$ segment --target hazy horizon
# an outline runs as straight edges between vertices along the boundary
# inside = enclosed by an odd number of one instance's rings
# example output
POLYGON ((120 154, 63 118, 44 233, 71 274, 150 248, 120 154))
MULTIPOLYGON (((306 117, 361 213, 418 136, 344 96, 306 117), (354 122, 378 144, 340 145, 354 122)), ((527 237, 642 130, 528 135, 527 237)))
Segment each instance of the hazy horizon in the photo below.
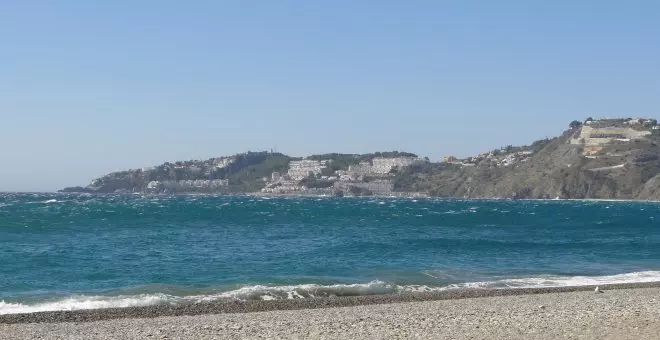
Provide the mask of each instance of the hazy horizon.
POLYGON ((572 120, 604 116, 659 117, 660 94, 660 3, 652 1, 615 2, 599 1, 532 3, 525 1, 421 1, 411 4, 340 1, 322 3, 299 1, 254 3, 203 1, 187 4, 165 1, 117 1, 102 3, 78 1, 10 2, 0 3, 0 37, 3 43, 0 67, 0 142, 3 160, 0 170, 0 191, 53 191, 69 186, 86 185, 92 179, 113 171, 157 165, 166 161, 200 159, 270 149, 294 156, 335 152, 352 153, 399 150, 438 160, 447 155, 468 156, 506 145, 522 145, 563 132, 572 120))

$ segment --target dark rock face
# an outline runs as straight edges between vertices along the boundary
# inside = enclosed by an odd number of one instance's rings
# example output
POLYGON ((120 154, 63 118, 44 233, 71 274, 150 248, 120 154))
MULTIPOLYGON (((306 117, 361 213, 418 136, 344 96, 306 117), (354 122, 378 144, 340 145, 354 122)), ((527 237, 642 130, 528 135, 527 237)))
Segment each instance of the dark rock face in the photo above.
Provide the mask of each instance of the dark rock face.
POLYGON ((660 200, 660 174, 658 174, 648 181, 647 181, 638 194, 637 198, 644 200, 660 200))

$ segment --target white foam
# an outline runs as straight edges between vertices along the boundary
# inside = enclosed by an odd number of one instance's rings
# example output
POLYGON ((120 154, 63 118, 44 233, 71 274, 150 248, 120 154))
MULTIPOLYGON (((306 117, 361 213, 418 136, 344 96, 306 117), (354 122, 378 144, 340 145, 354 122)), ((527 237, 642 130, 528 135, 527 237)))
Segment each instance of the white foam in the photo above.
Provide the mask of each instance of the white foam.
POLYGON ((494 281, 474 282, 455 284, 448 286, 447 289, 464 288, 533 288, 558 287, 599 285, 612 284, 633 283, 660 282, 660 271, 644 271, 613 275, 603 276, 547 276, 524 278, 506 279, 494 281))
POLYGON ((197 296, 185 297, 186 300, 197 302, 202 302, 220 300, 228 300, 277 299, 293 299, 336 296, 344 296, 367 295, 393 293, 399 291, 398 286, 381 281, 373 281, 363 284, 342 284, 330 285, 308 284, 281 286, 275 286, 255 285, 242 287, 238 289, 214 295, 197 296))
POLYGON ((4 301, 0 301, 0 315, 5 314, 32 313, 50 311, 66 311, 92 309, 113 308, 133 307, 153 305, 166 303, 174 298, 164 294, 143 294, 134 296, 117 296, 113 297, 97 296, 85 296, 71 297, 61 300, 30 305, 18 303, 8 303, 4 301))
POLYGON ((322 297, 367 295, 414 292, 430 292, 457 289, 489 289, 557 287, 651 282, 660 282, 660 271, 645 271, 605 276, 546 276, 506 279, 491 281, 458 283, 440 287, 435 287, 424 285, 397 285, 381 281, 373 281, 361 284, 340 284, 330 285, 308 284, 281 286, 251 285, 218 294, 189 296, 176 296, 160 293, 125 296, 74 296, 62 300, 32 304, 11 303, 0 301, 0 315, 5 314, 30 313, 49 311, 65 311, 91 309, 133 307, 166 304, 195 303, 222 300, 265 300, 298 299, 322 297))
POLYGON ((321 297, 365 295, 394 293, 399 291, 399 287, 380 281, 374 281, 364 284, 346 284, 328 285, 308 284, 285 286, 271 286, 259 285, 247 286, 234 290, 217 294, 179 297, 160 293, 129 296, 76 296, 56 301, 39 303, 30 305, 18 303, 11 303, 0 301, 0 315, 7 314, 29 313, 51 311, 66 311, 92 309, 132 307, 166 304, 195 303, 223 300, 266 300, 297 299, 321 297))
MULTIPOLYGON (((519 288, 539 288, 562 287, 585 286, 594 286, 612 284, 637 283, 660 282, 660 271, 644 271, 613 275, 603 276, 546 276, 523 278, 507 279, 491 281, 471 282, 452 284, 441 287, 432 287, 424 285, 414 285, 396 286, 397 292, 426 292, 441 291, 457 289, 496 289, 519 288)), ((428 273, 428 276, 434 277, 428 273)))

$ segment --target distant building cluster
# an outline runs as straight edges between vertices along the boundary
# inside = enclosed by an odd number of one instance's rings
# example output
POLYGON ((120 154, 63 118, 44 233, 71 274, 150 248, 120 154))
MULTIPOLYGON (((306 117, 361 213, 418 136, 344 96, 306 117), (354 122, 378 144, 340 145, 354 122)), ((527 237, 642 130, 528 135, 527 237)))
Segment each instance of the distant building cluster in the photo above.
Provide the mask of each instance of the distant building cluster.
POLYGON ((360 162, 359 164, 349 166, 348 175, 362 176, 367 175, 382 175, 389 174, 394 169, 409 166, 420 163, 426 162, 424 159, 415 157, 407 157, 385 158, 379 157, 381 158, 374 158, 371 162, 367 161, 360 162))
POLYGON ((308 177, 317 175, 321 174, 322 170, 327 167, 328 161, 324 160, 302 160, 298 161, 291 161, 289 164, 288 176, 292 179, 297 180, 301 180, 308 177))
POLYGON ((601 118, 596 120, 589 118, 583 124, 594 127, 600 127, 617 126, 626 125, 636 127, 651 128, 658 125, 657 119, 645 118, 601 118))
POLYGON ((338 192, 349 193, 357 189, 377 194, 388 194, 393 193, 392 170, 427 161, 416 157, 377 157, 369 161, 365 161, 349 166, 348 170, 338 170, 329 176, 322 176, 323 170, 329 166, 331 160, 303 160, 290 162, 286 175, 277 172, 273 172, 265 187, 260 191, 271 194, 299 193, 332 194, 338 192), (328 185, 321 188, 309 188, 302 182, 306 179, 312 179, 316 181, 321 181, 328 185))
POLYGON ((527 161, 535 153, 531 150, 524 150, 507 152, 504 150, 499 150, 499 152, 489 152, 480 154, 476 156, 463 159, 459 159, 453 156, 444 157, 443 162, 450 164, 469 167, 472 166, 499 167, 506 167, 527 161))

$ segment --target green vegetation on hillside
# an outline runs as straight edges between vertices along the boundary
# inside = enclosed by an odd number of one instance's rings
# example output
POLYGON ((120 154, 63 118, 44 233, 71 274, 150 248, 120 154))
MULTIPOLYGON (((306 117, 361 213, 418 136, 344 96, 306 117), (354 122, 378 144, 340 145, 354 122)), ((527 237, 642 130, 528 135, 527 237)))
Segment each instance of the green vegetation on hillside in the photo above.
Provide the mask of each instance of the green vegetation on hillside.
POLYGON ((458 168, 458 166, 435 163, 418 163, 397 171, 393 179, 394 191, 405 192, 426 192, 431 189, 431 183, 425 180, 434 174, 449 168, 458 168))
POLYGON ((221 177, 229 180, 229 189, 233 192, 252 192, 257 191, 264 187, 264 183, 262 178, 267 177, 269 178, 273 172, 285 172, 291 159, 290 157, 279 153, 257 152, 249 152, 245 154, 237 155, 235 160, 229 167, 222 169, 225 173, 225 177, 221 177))

